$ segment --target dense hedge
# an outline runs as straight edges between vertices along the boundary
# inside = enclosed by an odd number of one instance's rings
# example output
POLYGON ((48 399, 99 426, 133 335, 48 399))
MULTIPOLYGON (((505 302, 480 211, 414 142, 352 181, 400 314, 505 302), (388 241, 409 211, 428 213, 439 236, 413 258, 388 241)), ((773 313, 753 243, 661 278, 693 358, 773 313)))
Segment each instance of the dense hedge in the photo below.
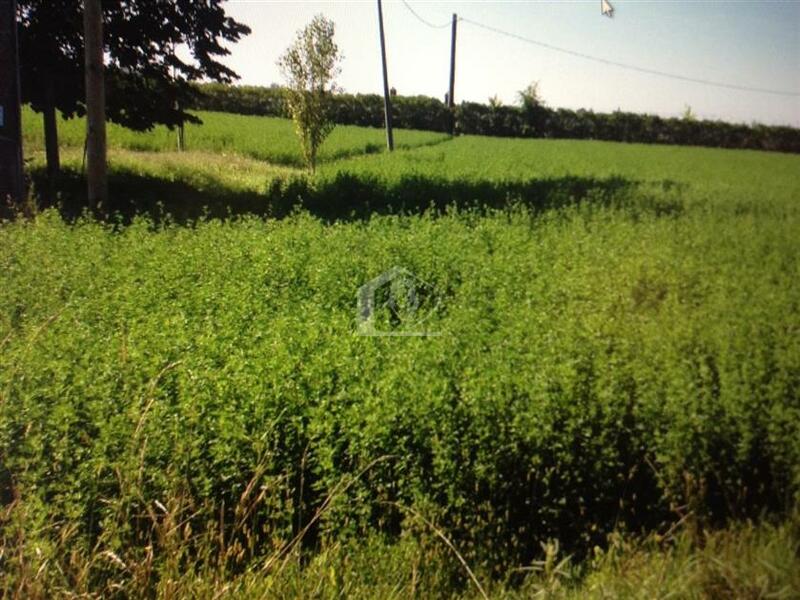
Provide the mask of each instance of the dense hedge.
MULTIPOLYGON (((455 108, 455 133, 509 137, 534 137, 592 139, 629 142, 674 144, 746 149, 753 149, 800 153, 800 128, 736 124, 718 121, 669 118, 617 111, 613 113, 596 113, 590 110, 553 109, 541 106, 531 112, 515 106, 491 106, 478 103, 464 102, 455 108)), ((195 109, 252 115, 285 116, 280 88, 207 84, 199 86, 195 109)), ((423 96, 396 96, 393 100, 393 116, 395 127, 445 132, 453 128, 452 118, 444 103, 437 99, 423 96)), ((376 127, 383 127, 383 98, 373 94, 338 94, 334 103, 334 119, 337 123, 376 127)))
MULTIPOLYGON (((194 108, 198 109, 249 115, 288 117, 283 104, 283 92, 281 88, 269 88, 250 86, 228 86, 220 84, 205 84, 198 87, 199 93, 194 108)), ((393 99, 394 126, 403 128, 444 132, 450 130, 450 115, 445 105, 436 99, 423 96, 398 96, 393 99)), ((336 94, 333 109, 335 122, 340 124, 373 127, 384 127, 384 108, 382 96, 371 94, 336 94)))

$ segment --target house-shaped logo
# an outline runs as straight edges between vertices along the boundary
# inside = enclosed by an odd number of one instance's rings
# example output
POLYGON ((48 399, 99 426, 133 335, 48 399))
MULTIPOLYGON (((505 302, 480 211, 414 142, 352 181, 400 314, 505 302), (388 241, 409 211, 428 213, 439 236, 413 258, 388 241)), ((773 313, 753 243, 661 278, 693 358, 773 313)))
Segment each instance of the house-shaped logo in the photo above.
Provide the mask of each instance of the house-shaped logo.
POLYGON ((361 286, 358 291, 357 300, 357 334, 369 336, 432 336, 440 334, 428 330, 425 325, 434 314, 438 306, 438 301, 432 287, 413 273, 403 267, 393 267, 361 286))

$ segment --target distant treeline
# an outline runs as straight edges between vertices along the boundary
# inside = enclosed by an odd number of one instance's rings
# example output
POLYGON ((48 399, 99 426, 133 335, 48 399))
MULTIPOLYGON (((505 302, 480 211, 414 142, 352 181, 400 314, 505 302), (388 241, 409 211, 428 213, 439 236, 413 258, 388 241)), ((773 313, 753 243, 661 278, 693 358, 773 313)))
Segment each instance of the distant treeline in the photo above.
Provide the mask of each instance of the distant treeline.
MULTIPOLYGON (((800 129, 782 126, 748 125, 688 118, 670 118, 617 111, 612 113, 596 113, 590 110, 551 109, 541 104, 527 107, 495 105, 467 102, 457 105, 453 115, 441 100, 425 96, 394 96, 393 101, 393 119, 395 127, 462 134, 519 137, 588 139, 629 142, 691 145, 743 149, 752 149, 800 153, 800 129)), ((286 116, 281 89, 250 86, 230 86, 218 84, 197 85, 199 91, 193 109, 263 116, 286 116)), ((384 124, 383 97, 372 94, 337 94, 333 101, 334 121, 340 124, 380 127, 384 124)))

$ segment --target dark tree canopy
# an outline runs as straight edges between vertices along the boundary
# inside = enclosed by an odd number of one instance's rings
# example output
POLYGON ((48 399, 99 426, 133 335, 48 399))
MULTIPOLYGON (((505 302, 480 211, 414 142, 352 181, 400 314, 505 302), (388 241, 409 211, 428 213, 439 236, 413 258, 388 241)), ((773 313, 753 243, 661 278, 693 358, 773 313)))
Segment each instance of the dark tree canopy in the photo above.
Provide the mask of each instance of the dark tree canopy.
MULTIPOLYGON (((232 82, 238 75, 217 60, 230 52, 222 44, 236 41, 250 32, 250 28, 225 15, 221 0, 103 0, 106 73, 107 119, 134 129, 147 129, 158 123, 172 127, 182 122, 198 120, 183 110, 194 93, 190 82, 205 79, 226 83, 232 82), (175 51, 180 47, 185 48, 193 60, 181 60, 175 51)), ((78 0, 19 0, 21 73, 24 102, 29 102, 35 110, 43 110, 47 104, 49 82, 55 84, 50 90, 56 108, 67 116, 83 115, 84 105, 82 1, 78 0)))
POLYGON ((31 104, 36 111, 44 110, 47 103, 48 84, 57 108, 69 117, 82 112, 84 83, 83 78, 83 22, 80 2, 56 2, 21 0, 18 5, 20 23, 19 39, 22 102, 31 104))

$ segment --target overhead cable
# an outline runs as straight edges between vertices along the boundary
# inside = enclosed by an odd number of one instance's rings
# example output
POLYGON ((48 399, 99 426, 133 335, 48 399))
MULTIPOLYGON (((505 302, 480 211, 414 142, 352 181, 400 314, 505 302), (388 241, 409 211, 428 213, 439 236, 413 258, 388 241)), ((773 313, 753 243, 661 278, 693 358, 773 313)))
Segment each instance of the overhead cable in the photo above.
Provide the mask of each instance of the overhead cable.
POLYGON ((451 26, 451 22, 449 21, 443 24, 439 25, 433 23, 424 18, 412 8, 410 4, 406 0, 402 0, 403 3, 410 12, 421 22, 427 26, 432 28, 439 29, 451 26))
POLYGON ((800 92, 764 88, 696 78, 620 62, 560 47, 523 36, 472 20, 461 16, 459 20, 489 31, 544 48, 576 57, 607 65, 651 75, 704 85, 735 90, 792 97, 800 97, 800 92))

